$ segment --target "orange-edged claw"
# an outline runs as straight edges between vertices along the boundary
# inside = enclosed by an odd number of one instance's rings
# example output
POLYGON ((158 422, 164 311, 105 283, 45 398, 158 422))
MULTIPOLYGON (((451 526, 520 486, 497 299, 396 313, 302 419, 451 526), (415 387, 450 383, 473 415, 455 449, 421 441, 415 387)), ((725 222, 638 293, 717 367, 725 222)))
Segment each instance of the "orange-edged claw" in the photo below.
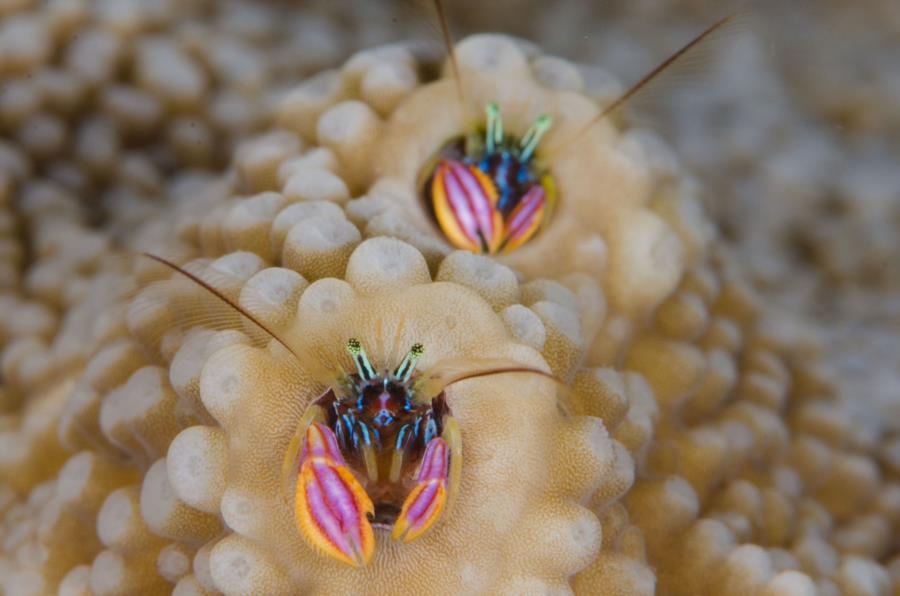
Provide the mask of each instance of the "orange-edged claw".
POLYGON ((373 503, 359 482, 350 470, 340 452, 336 438, 332 430, 319 422, 314 422, 308 427, 302 452, 299 475, 296 486, 295 511, 296 519, 301 532, 310 544, 336 559, 354 566, 365 566, 372 558, 374 551, 374 534, 367 516, 374 513, 373 503))
POLYGON ((416 539, 429 529, 441 514, 447 499, 447 484, 450 454, 450 448, 444 438, 436 437, 429 442, 424 453, 416 484, 405 500, 392 531, 392 538, 406 543, 416 539))
POLYGON ((430 188, 432 203, 438 224, 449 240, 455 247, 479 253, 493 253, 498 250, 503 237, 503 223, 501 214, 496 208, 499 195, 493 181, 476 166, 450 159, 439 161, 432 179, 430 188))
POLYGON ((523 244, 532 237, 540 225, 545 211, 546 195, 544 188, 539 183, 529 189, 510 214, 506 223, 504 252, 511 252, 523 244))

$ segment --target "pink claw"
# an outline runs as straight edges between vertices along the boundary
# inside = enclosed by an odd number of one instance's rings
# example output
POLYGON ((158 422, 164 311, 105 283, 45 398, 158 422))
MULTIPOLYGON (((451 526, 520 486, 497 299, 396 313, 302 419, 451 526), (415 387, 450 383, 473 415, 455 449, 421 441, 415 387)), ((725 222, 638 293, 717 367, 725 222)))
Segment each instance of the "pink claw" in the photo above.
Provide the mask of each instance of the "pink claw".
POLYGON ((514 250, 523 244, 534 235, 543 217, 546 201, 546 194, 544 188, 539 184, 531 187, 521 199, 508 218, 506 225, 507 242, 505 248, 507 252, 514 250))
POLYGON ((428 530, 441 514, 447 499, 447 484, 450 449, 445 439, 438 437, 431 440, 426 447, 416 485, 407 497, 392 531, 392 539, 407 542, 412 541, 428 530))
POLYGON ((374 534, 367 516, 374 511, 373 504, 365 491, 348 467, 340 452, 333 431, 323 424, 313 423, 308 428, 302 453, 295 500, 295 512, 298 525, 302 533, 310 543, 336 559, 355 566, 365 565, 371 560, 374 550, 374 534))
POLYGON ((322 457, 327 458, 340 465, 346 465, 345 461, 340 451, 335 434, 331 429, 320 423, 316 422, 311 425, 307 431, 300 458, 301 463, 310 457, 322 457))
POLYGON ((433 206, 440 227, 454 246, 475 252, 482 252, 483 249, 490 253, 495 253, 502 239, 502 216, 496 209, 498 194, 495 186, 489 177, 476 166, 453 160, 442 160, 437 167, 431 186, 433 206))

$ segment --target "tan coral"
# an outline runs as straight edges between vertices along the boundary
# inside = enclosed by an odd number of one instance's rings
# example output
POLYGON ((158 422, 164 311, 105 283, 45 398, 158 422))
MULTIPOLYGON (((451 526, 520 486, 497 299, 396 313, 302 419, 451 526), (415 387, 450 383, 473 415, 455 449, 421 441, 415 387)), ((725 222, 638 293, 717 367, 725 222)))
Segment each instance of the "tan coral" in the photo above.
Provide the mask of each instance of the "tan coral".
POLYGON ((426 214, 417 186, 421 168, 448 138, 471 131, 483 120, 484 105, 497 101, 509 131, 520 136, 539 114, 551 115, 554 123, 541 146, 558 188, 560 199, 549 226, 525 246, 502 260, 531 277, 556 272, 581 271, 601 278, 609 299, 618 310, 637 313, 651 310, 673 287, 682 272, 681 244, 675 229, 646 206, 649 195, 641 157, 625 150, 625 140, 605 121, 584 132, 583 127, 598 111, 592 100, 574 92, 547 88, 538 83, 523 51, 511 40, 501 36, 477 35, 456 45, 466 103, 461 104, 453 80, 445 79, 417 89, 393 111, 376 155, 381 156, 377 171, 382 176, 402 182, 402 191, 387 195, 397 210, 394 216, 407 219, 421 230, 433 235, 439 233, 426 214))
MULTIPOLYGON (((570 279, 569 287, 542 279, 519 286, 512 272, 484 257, 453 253, 445 259, 436 258, 438 277, 469 285, 499 310, 514 336, 543 351, 554 372, 564 377, 577 373, 587 345, 595 335, 621 356, 611 359, 606 347, 586 359, 599 364, 623 362, 645 375, 628 372, 617 382, 607 372, 604 383, 621 383, 621 389, 580 389, 572 397, 577 411, 599 414, 619 444, 614 444, 615 464, 608 467, 604 489, 594 494, 590 506, 609 528, 603 552, 574 582, 586 594, 603 585, 632 586, 635 591, 653 589, 651 566, 658 568, 662 587, 679 584, 678 560, 666 557, 672 542, 690 534, 700 513, 698 499, 710 504, 704 515, 720 519, 730 541, 764 540, 786 546, 792 535, 779 531, 797 496, 796 482, 758 490, 746 481, 728 482, 728 477, 740 472, 760 448, 773 463, 784 451, 785 428, 776 415, 786 406, 785 384, 792 373, 777 353, 783 346, 755 330, 757 308, 747 286, 705 263, 685 276, 681 289, 662 304, 652 329, 628 322, 621 332, 613 331, 617 315, 605 320, 604 296, 587 277, 570 279), (682 436, 674 422, 683 410, 692 412, 695 422, 721 419, 682 436), (670 501, 683 505, 684 515, 661 519, 653 515, 670 501), (633 461, 645 472, 670 475, 666 481, 634 480, 633 461), (626 494, 626 508, 614 503, 626 494), (601 580, 597 576, 606 569, 615 570, 601 580)), ((777 588, 786 581, 777 571, 799 566, 798 559, 784 549, 765 552, 749 547, 728 555, 726 567, 705 589, 777 588)), ((668 204, 665 211, 687 245, 703 237, 703 224, 696 214, 668 204)), ((228 562, 266 560, 265 552, 236 539, 221 551, 228 562)), ((798 419, 824 437, 847 432, 810 413, 798 419)), ((366 211, 378 201, 377 196, 349 204, 353 223, 367 221, 366 211)), ((282 563, 280 571, 265 581, 284 586, 290 565, 282 563)), ((350 263, 346 272, 351 278, 369 267, 350 263)), ((407 281, 426 281, 424 270, 407 281)), ((692 250, 695 255, 704 251, 700 239, 692 250)), ((284 228, 304 219, 285 219, 284 228)), ((275 310, 270 313, 279 322, 286 319, 275 310)), ((827 578, 839 569, 835 566, 823 573, 827 578)), ((803 576, 787 576, 805 586, 803 576)), ((336 286, 330 289, 337 295, 347 293, 336 286)), ((205 498, 217 501, 218 489, 205 498)), ((375 233, 370 219, 366 234, 375 233)), ((233 349, 246 350, 239 342, 233 349)))
MULTIPOLYGON (((0 501, 4 539, 0 568, 4 591, 11 593, 149 593, 173 590, 177 594, 383 591, 416 593, 442 591, 719 594, 883 594, 899 585, 895 539, 900 518, 896 434, 862 420, 821 373, 814 344, 767 319, 773 313, 725 251, 673 157, 654 135, 604 122, 566 147, 618 84, 590 90, 577 67, 502 36, 478 36, 458 44, 467 102, 462 108, 449 76, 421 85, 431 66, 402 46, 367 51, 287 93, 272 118, 281 128, 254 135, 265 118, 254 99, 283 64, 248 49, 275 27, 269 9, 243 6, 218 32, 190 20, 176 43, 170 35, 171 15, 147 5, 101 3, 95 12, 63 0, 41 10, 13 1, 0 9, 26 12, 4 23, 16 49, 0 59, 0 71, 11 79, 0 101, 0 127, 15 144, 0 144, 0 232, 0 286, 7 283, 0 320, 4 408, 0 501), (572 386, 555 401, 549 381, 518 375, 472 380, 449 388, 451 407, 463 425, 465 464, 461 500, 432 533, 401 547, 380 536, 377 559, 360 573, 312 552, 296 530, 279 474, 283 452, 304 407, 324 386, 302 371, 257 328, 235 316, 194 317, 213 303, 179 284, 154 286, 160 267, 136 261, 136 279, 148 288, 128 311, 122 309, 124 268, 106 258, 112 235, 181 263, 334 367, 347 336, 426 343, 430 365, 444 355, 503 356, 547 368, 572 386), (550 226, 524 248, 500 260, 452 251, 428 220, 415 187, 420 166, 447 137, 479 126, 485 102, 498 100, 511 131, 519 134, 542 111, 557 120, 544 146, 561 189, 561 206, 550 226), (185 172, 188 167, 221 167, 224 149, 245 140, 225 176, 185 172), (90 197, 100 197, 110 225, 91 230, 83 216, 90 197), (27 229, 28 247, 8 242, 10 221, 27 229), (179 320, 209 325, 179 330, 179 320), (173 178, 161 164, 178 164, 173 178), (35 258, 21 270, 22 253, 35 258)), ((817 256, 838 279, 851 276, 850 246, 837 242, 817 256)), ((852 193, 879 198, 877 190, 855 181, 852 193)))
MULTIPOLYGON (((450 405, 462 428, 465 453, 460 498, 437 529, 410 545, 395 545, 381 534, 375 559, 362 573, 341 566, 307 547, 294 522, 290 497, 281 485, 281 462, 300 415, 323 388, 283 353, 237 344, 212 354, 202 373, 200 391, 203 403, 223 430, 200 426, 182 432, 172 445, 168 460, 171 471, 184 469, 178 462, 199 458, 194 476, 177 471, 173 488, 183 498, 206 508, 220 501, 223 518, 236 534, 219 542, 211 551, 210 570, 218 588, 230 594, 261 590, 278 593, 301 588, 317 592, 351 589, 422 591, 439 582, 444 589, 485 590, 520 593, 522 589, 563 585, 566 577, 590 561, 600 544, 600 525, 591 513, 577 505, 601 480, 611 454, 605 432, 594 423, 565 429, 555 406, 552 383, 528 377, 464 382, 449 391, 450 405), (525 461, 548 470, 543 480, 513 472, 525 461), (196 474, 229 469, 225 491, 209 485, 221 480, 196 474), (463 569, 455 589, 445 583, 453 570, 463 569), (227 439, 227 451, 216 447, 216 435, 227 439), (461 549, 452 557, 447 544, 461 544, 461 549), (484 542, 486 525, 492 528, 493 541, 484 542), (543 537, 558 536, 554 544, 543 544, 543 537), (393 583, 398 575, 406 578, 404 584, 393 583), (246 568, 246 574, 234 575, 237 568, 246 568)), ((328 363, 344 362, 343 345, 349 335, 360 338, 385 359, 389 350, 379 344, 421 342, 428 347, 422 370, 446 357, 505 358, 544 367, 538 352, 511 341, 503 321, 476 295, 455 284, 432 283, 424 259, 414 248, 394 240, 372 239, 355 250, 347 268, 347 281, 327 279, 312 284, 300 296, 297 319, 284 332, 294 350, 316 354, 328 363)))

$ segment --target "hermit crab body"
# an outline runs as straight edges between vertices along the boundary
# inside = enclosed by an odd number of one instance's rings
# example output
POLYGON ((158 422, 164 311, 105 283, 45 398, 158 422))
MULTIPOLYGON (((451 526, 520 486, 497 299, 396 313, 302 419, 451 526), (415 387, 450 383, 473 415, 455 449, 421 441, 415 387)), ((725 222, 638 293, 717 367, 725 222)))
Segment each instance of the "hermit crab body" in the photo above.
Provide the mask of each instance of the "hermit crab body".
POLYGON ((379 373, 372 365, 361 344, 352 338, 347 345, 358 372, 344 377, 342 399, 333 388, 313 403, 299 425, 295 441, 303 440, 296 471, 295 512, 299 529, 310 544, 338 560, 357 566, 368 563, 374 552, 374 528, 392 528, 392 539, 408 542, 425 533, 440 516, 445 507, 451 487, 457 487, 461 456, 458 426, 451 417, 442 391, 428 403, 417 403, 412 385, 416 362, 424 351, 420 344, 414 345, 396 369, 379 373))
POLYGON ((442 232, 455 247, 478 253, 494 254, 513 251, 529 240, 549 217, 556 200, 555 184, 551 175, 535 159, 536 147, 552 123, 548 116, 540 116, 521 139, 505 134, 499 107, 495 102, 486 107, 487 120, 485 133, 455 137, 446 142, 424 169, 425 179, 422 191, 427 205, 442 232))

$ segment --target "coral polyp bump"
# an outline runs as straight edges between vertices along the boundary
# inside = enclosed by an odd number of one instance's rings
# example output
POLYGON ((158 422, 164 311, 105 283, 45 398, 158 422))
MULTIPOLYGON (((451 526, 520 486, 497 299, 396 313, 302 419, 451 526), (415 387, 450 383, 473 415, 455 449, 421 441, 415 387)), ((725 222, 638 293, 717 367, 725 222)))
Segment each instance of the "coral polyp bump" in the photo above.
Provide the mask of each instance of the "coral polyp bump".
MULTIPOLYGON (((427 79, 440 65, 400 44, 366 51, 284 93, 272 114, 247 113, 246 127, 216 128, 242 113, 241 77, 224 77, 219 52, 246 57, 244 75, 276 48, 243 55, 250 40, 267 40, 269 5, 256 5, 232 40, 200 40, 163 17, 135 19, 133 3, 102 4, 99 23, 76 2, 29 9, 26 2, 2 9, 28 13, 24 31, 44 31, 0 68, 41 68, 39 89, 24 80, 3 100, 3 127, 21 118, 40 124, 0 148, 1 268, 0 439, 0 588, 9 596, 157 594, 761 594, 886 594, 897 586, 900 491, 896 446, 859 419, 832 382, 813 341, 774 320, 698 205, 695 187, 660 138, 602 115, 578 67, 502 35, 474 35, 455 46, 463 100, 451 75, 427 79), (240 141, 225 171, 198 173, 195 164, 218 164, 215 152, 194 152, 189 118, 209 93, 226 116, 201 123, 204 135, 240 141), (107 188, 108 221, 82 217, 96 188, 107 188), (82 101, 72 78, 105 97, 111 114, 93 114, 94 102, 82 101), (82 140, 69 149, 58 132, 73 121, 82 140), (86 27, 75 49, 60 54, 49 49, 86 27), (156 43, 131 48, 145 21, 156 43), (463 208, 456 182, 473 185, 463 208), (153 134, 158 122, 168 122, 165 139, 153 134), (26 233, 11 234, 9 221, 20 221, 26 233)), ((251 87, 276 85, 261 75, 251 87)))

